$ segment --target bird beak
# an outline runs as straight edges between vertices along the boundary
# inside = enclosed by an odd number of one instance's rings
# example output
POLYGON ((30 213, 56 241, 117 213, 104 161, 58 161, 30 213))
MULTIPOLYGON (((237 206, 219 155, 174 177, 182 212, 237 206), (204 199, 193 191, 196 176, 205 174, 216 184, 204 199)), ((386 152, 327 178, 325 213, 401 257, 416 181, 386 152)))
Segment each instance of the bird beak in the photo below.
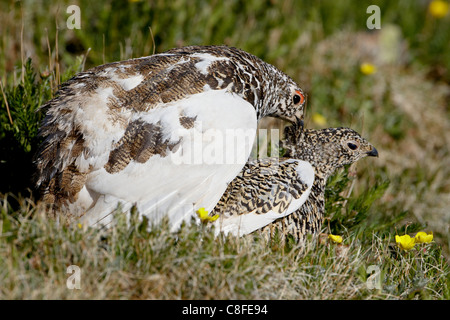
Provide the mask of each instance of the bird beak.
POLYGON ((375 147, 372 147, 372 150, 366 153, 368 156, 377 157, 379 156, 378 152, 375 147))
POLYGON ((282 117, 282 119, 291 122, 296 128, 300 128, 302 131, 303 129, 304 124, 303 119, 303 112, 302 110, 298 110, 296 113, 289 117, 282 117))
POLYGON ((302 119, 296 118, 296 122, 295 123, 298 129, 299 128, 302 132, 304 128, 304 121, 302 119))
POLYGON ((292 125, 295 130, 300 132, 303 131, 304 127, 304 121, 301 119, 297 117, 295 117, 295 120, 294 120, 292 125))

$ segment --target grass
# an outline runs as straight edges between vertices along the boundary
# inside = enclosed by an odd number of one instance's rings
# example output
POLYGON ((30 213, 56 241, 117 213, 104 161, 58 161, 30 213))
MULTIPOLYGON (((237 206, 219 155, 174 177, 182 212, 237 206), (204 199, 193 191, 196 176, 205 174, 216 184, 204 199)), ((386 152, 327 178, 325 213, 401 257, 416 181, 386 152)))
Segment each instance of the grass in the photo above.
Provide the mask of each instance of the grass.
POLYGON ((373 233, 360 238, 351 233, 344 235, 344 244, 337 245, 326 239, 311 240, 305 245, 286 244, 277 242, 268 243, 256 234, 242 239, 229 238, 214 238, 213 234, 202 226, 186 225, 177 233, 169 233, 167 224, 155 226, 148 231, 146 223, 141 221, 134 214, 131 224, 126 223, 118 211, 118 223, 115 228, 105 231, 94 229, 83 230, 75 226, 67 227, 47 218, 44 210, 26 202, 22 202, 20 211, 10 212, 4 200, 2 210, 0 252, 1 287, 0 298, 5 299, 246 299, 388 299, 406 298, 449 299, 448 280, 449 268, 438 244, 434 243, 416 246, 417 250, 402 251, 392 243, 393 234, 378 235, 373 233), (81 268, 80 290, 69 290, 66 285, 70 275, 65 272, 70 264, 81 268), (380 267, 380 289, 367 286, 368 269, 370 265, 380 267))
MULTIPOLYGON (((398 1, 345 2, 341 1, 225 1, 153 1, 105 2, 101 4, 80 0, 81 30, 66 29, 68 1, 37 3, 30 1, 0 3, 0 75, 1 85, 0 108, 0 299, 352 299, 449 299, 450 219, 450 147, 448 98, 450 94, 450 16, 439 19, 428 13, 426 2, 398 1), (43 113, 38 107, 55 95, 58 85, 77 72, 102 63, 141 56, 187 44, 226 44, 242 48, 275 65, 295 79, 308 94, 306 125, 310 127, 348 126, 362 133, 380 152, 379 159, 365 159, 339 172, 328 181, 325 232, 344 236, 344 244, 337 245, 326 239, 310 239, 305 246, 274 241, 268 244, 256 234, 242 239, 216 239, 200 226, 185 226, 178 234, 169 233, 166 225, 153 226, 148 233, 139 220, 129 225, 120 219, 117 226, 109 231, 83 230, 48 218, 44 207, 37 199, 31 180, 34 170, 31 159, 40 141, 36 135, 43 113), (394 235, 413 234, 419 230, 434 231, 434 241, 404 252, 395 245, 394 235), (381 7, 381 30, 368 32, 366 8, 373 3, 381 7), (81 290, 69 290, 66 285, 70 264, 81 267, 81 290), (367 288, 370 266, 375 266, 380 273, 381 289, 367 288), (376 65, 377 73, 363 74, 359 68, 364 61, 376 65), (314 122, 313 112, 322 115, 327 124, 314 122)), ((264 120, 262 127, 281 126, 276 120, 264 120)))

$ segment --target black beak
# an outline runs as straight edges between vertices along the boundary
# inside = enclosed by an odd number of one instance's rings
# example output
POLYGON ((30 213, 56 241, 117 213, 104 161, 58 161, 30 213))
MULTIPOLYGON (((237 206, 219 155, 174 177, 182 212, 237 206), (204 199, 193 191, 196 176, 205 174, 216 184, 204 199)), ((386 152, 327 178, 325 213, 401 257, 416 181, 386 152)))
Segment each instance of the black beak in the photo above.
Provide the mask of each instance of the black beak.
POLYGON ((378 152, 375 147, 372 147, 372 150, 368 152, 367 153, 368 156, 377 157, 379 156, 378 152))
POLYGON ((304 121, 301 119, 296 117, 296 124, 297 128, 299 128, 302 132, 304 128, 304 121))

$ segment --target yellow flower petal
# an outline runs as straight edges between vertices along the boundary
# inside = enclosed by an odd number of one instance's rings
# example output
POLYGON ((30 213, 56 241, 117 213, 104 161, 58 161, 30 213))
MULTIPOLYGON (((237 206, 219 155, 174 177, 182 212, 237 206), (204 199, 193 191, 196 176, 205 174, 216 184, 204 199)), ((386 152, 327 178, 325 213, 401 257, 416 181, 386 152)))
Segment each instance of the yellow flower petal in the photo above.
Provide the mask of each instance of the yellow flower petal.
POLYGON ((219 215, 217 214, 213 216, 211 217, 212 216, 208 216, 208 220, 212 222, 218 219, 219 217, 219 215))
POLYGON ((368 63, 362 63, 360 66, 360 70, 363 74, 368 75, 370 75, 376 72, 377 70, 375 65, 368 63))
POLYGON ((438 0, 434 0, 432 1, 431 1, 428 8, 431 15, 436 18, 442 18, 446 16, 449 11, 449 5, 446 1, 438 0))
POLYGON ((198 215, 201 220, 205 219, 206 216, 208 216, 208 212, 206 211, 204 207, 202 207, 198 209, 197 212, 198 215))
POLYGON ((415 236, 415 242, 418 243, 430 243, 433 239, 433 233, 431 232, 428 234, 424 232, 420 231, 422 232, 418 232, 415 236))
POLYGON ((82 228, 82 224, 80 223, 78 223, 77 226, 80 230, 82 228))
POLYGON ((337 235, 329 234, 328 238, 334 242, 336 243, 340 243, 344 240, 343 239, 341 236, 337 235))
POLYGON ((325 125, 327 122, 326 118, 322 115, 318 113, 314 113, 312 116, 312 119, 313 123, 314 123, 321 126, 325 125))
POLYGON ((209 221, 212 222, 218 219, 219 215, 217 214, 213 216, 210 216, 207 210, 206 211, 204 207, 202 207, 197 210, 197 213, 201 221, 206 223, 207 222, 209 221))
POLYGON ((405 250, 409 250, 413 248, 416 242, 415 243, 415 238, 411 238, 409 235, 405 235, 401 236, 396 235, 395 238, 397 244, 401 249, 405 250))

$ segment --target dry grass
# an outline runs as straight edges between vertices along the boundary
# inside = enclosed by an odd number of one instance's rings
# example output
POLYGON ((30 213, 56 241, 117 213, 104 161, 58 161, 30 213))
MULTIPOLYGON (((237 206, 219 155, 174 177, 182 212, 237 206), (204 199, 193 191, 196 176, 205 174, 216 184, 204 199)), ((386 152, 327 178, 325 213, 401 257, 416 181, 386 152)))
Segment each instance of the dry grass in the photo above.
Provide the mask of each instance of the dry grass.
POLYGON ((373 234, 372 239, 359 239, 353 236, 344 236, 344 244, 337 245, 324 238, 312 239, 301 245, 285 245, 278 242, 267 243, 256 234, 242 239, 229 238, 214 238, 213 234, 202 226, 193 225, 185 226, 177 233, 170 233, 166 224, 154 227, 147 231, 147 226, 134 215, 131 224, 125 222, 124 214, 117 213, 118 224, 110 230, 80 229, 76 226, 66 227, 46 217, 45 209, 26 201, 22 202, 20 213, 9 213, 7 201, 3 200, 0 242, 0 299, 335 299, 418 298, 447 299, 449 295, 448 284, 449 267, 441 254, 440 247, 435 243, 424 245, 418 250, 404 252, 392 245, 392 235, 381 238, 373 234), (381 288, 377 290, 367 286, 367 267, 374 264, 381 268, 381 288), (65 272, 70 265, 81 267, 80 289, 68 289, 66 284, 70 275, 65 272))

